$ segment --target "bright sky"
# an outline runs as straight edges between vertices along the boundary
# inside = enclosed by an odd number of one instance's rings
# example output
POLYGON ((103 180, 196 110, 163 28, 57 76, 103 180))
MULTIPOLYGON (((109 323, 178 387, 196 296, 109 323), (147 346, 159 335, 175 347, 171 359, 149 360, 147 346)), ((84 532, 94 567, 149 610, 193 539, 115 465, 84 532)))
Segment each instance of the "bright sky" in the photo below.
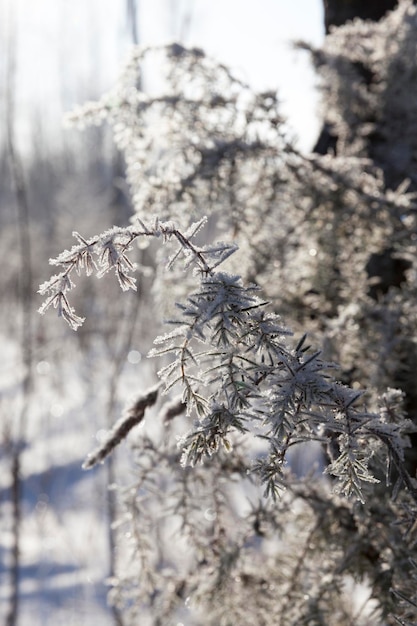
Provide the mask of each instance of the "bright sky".
MULTIPOLYGON (((291 50, 291 39, 305 39, 318 45, 323 37, 322 0, 196 0, 137 0, 140 43, 149 44, 180 40, 184 43, 201 47, 220 61, 230 65, 256 89, 277 88, 283 104, 283 112, 299 137, 301 147, 309 149, 316 139, 318 128, 316 116, 317 96, 314 92, 314 78, 306 53, 291 50)), ((21 137, 29 137, 34 115, 38 115, 37 126, 51 139, 61 133, 60 127, 63 111, 87 99, 97 97, 111 86, 127 54, 129 42, 125 14, 126 0, 1 0, 0 5, 0 35, 3 47, 11 6, 17 15, 18 77, 17 92, 21 137)))
POLYGON ((144 44, 178 38, 184 34, 184 43, 202 47, 206 52, 234 68, 256 89, 277 88, 283 103, 283 112, 290 120, 300 139, 300 145, 307 149, 313 145, 316 139, 319 125, 315 116, 318 95, 314 92, 314 76, 306 53, 293 51, 290 41, 303 39, 319 46, 324 36, 323 0, 138 0, 143 13, 140 35, 144 44))

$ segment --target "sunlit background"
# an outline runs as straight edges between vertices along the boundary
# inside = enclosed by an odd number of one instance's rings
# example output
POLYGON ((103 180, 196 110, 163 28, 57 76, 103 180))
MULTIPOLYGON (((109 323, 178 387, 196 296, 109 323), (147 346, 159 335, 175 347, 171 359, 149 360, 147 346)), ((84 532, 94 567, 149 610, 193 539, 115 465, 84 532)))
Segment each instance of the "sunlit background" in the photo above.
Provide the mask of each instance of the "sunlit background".
MULTIPOLYGON (((49 141, 59 141, 61 136, 60 126, 63 112, 89 98, 97 97, 112 85, 134 39, 144 45, 176 41, 201 47, 209 54, 232 67, 256 89, 277 88, 282 101, 282 111, 288 118, 302 148, 308 150, 315 141, 318 125, 316 114, 317 96, 314 90, 314 77, 306 53, 293 50, 292 41, 302 39, 318 45, 324 35, 322 9, 320 0, 239 0, 138 0, 137 4, 124 0, 2 0, 0 20, 2 55, 6 59, 11 24, 16 50, 17 87, 16 102, 19 114, 19 136, 22 150, 30 150, 31 132, 34 127, 49 141), (136 6, 136 20, 129 15, 129 5, 136 6)), ((6 67, 2 64, 4 88, 6 67)))

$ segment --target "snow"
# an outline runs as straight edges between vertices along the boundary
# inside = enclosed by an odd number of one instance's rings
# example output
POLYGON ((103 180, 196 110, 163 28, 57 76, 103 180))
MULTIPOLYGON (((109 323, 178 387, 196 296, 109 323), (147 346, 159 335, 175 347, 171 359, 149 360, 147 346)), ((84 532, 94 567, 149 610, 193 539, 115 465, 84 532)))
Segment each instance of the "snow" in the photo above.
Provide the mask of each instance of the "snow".
MULTIPOLYGON (((88 471, 82 470, 82 463, 93 448, 105 426, 105 405, 110 373, 99 366, 106 356, 98 345, 93 364, 77 347, 68 338, 57 355, 52 352, 50 360, 43 358, 35 364, 34 389, 22 458, 22 527, 19 626, 90 626, 114 624, 107 602, 109 560, 106 470, 104 466, 88 471)), ((11 512, 8 490, 10 482, 9 451, 7 447, 0 460, 0 513, 2 521, 2 532, 0 536, 0 552, 3 564, 0 570, 0 623, 4 621, 10 591, 8 582, 10 559, 9 549, 12 543, 11 512)), ((14 368, 4 367, 0 369, 0 386, 3 401, 8 391, 17 389, 19 380, 18 350, 9 338, 0 335, 0 343, 3 347, 4 363, 15 363, 14 368)), ((126 364, 122 395, 136 386, 139 369, 148 366, 140 363, 139 350, 132 350, 126 364)), ((115 410, 115 422, 118 416, 120 401, 115 410)), ((122 459, 130 456, 124 452, 122 459)))

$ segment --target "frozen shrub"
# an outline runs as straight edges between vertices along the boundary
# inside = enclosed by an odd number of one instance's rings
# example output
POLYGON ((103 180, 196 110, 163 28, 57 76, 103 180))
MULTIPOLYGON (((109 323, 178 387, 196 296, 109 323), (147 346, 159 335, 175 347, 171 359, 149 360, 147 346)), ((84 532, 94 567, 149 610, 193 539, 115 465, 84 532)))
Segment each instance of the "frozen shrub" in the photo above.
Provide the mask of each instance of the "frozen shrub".
MULTIPOLYGON (((61 271, 40 287, 46 298, 41 313, 54 305, 74 330, 84 322, 69 302, 76 272, 101 275, 114 270, 123 290, 135 289, 136 252, 143 242, 160 241, 152 281, 156 302, 163 302, 170 329, 157 328, 153 357, 160 358, 162 385, 144 393, 86 462, 87 467, 99 462, 139 423, 152 414, 152 428, 141 432, 134 444, 135 474, 131 485, 121 488, 127 512, 119 528, 128 529, 127 559, 121 558, 111 592, 112 602, 124 613, 126 623, 249 624, 382 624, 410 618, 414 600, 409 580, 414 571, 417 485, 404 456, 415 416, 411 364, 415 349, 416 226, 414 197, 405 184, 392 190, 382 163, 363 147, 368 113, 391 89, 393 55, 382 53, 385 41, 412 42, 415 10, 406 2, 377 26, 355 23, 330 35, 322 51, 313 51, 329 91, 328 122, 336 127, 343 151, 336 156, 301 156, 287 140, 274 93, 256 94, 198 49, 188 50, 177 44, 155 50, 135 49, 116 90, 71 115, 80 124, 109 120, 125 159, 135 210, 131 226, 114 228, 87 240, 75 232, 78 243, 52 261, 61 271), (372 80, 355 73, 356 39, 363 42, 362 56, 378 64, 378 94, 371 91, 372 80), (315 457, 306 476, 295 477, 291 463, 298 448, 303 456, 315 444, 315 457), (145 72, 153 75, 163 60, 163 75, 146 95, 138 87, 145 72), (379 256, 399 262, 400 272, 382 273, 379 256), (340 82, 333 85, 332 65, 340 82), (279 315, 292 322, 292 333, 279 315)), ((408 73, 417 60, 410 53, 408 73)), ((394 129, 386 147, 394 145, 394 129)))

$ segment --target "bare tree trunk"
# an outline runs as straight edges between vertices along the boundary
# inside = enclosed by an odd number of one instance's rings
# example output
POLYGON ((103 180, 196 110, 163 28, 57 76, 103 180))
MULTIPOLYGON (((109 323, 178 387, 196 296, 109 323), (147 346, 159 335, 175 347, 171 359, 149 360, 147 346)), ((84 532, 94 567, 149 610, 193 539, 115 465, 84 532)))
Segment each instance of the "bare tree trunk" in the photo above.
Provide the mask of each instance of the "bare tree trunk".
POLYGON ((138 11, 137 0, 127 0, 127 18, 133 44, 138 46, 139 40, 139 35, 138 30, 137 19, 138 11))
POLYGON ((32 365, 32 343, 33 339, 32 326, 32 314, 33 304, 32 299, 33 285, 31 265, 31 244, 29 210, 22 163, 16 147, 15 127, 16 123, 15 88, 16 74, 16 30, 14 8, 10 5, 10 21, 8 30, 9 36, 7 48, 6 115, 6 137, 9 166, 15 194, 17 211, 17 223, 20 257, 20 268, 18 286, 18 300, 22 311, 20 334, 23 374, 21 409, 11 439, 11 488, 13 542, 11 549, 10 585, 11 592, 6 621, 6 626, 15 626, 18 620, 19 606, 19 588, 21 525, 22 514, 21 509, 22 486, 21 479, 21 453, 23 446, 31 388, 33 380, 32 365))
MULTIPOLYGON (((106 413, 107 428, 111 429, 115 422, 117 411, 117 390, 120 380, 120 376, 130 349, 139 311, 140 301, 139 297, 132 297, 130 307, 124 307, 125 315, 120 326, 121 330, 113 338, 113 348, 111 356, 112 368, 109 383, 109 390, 106 413)), ((116 576, 117 561, 116 556, 117 532, 114 528, 114 524, 117 520, 118 514, 117 492, 112 488, 116 482, 115 458, 111 454, 106 461, 106 481, 108 489, 107 506, 107 513, 109 522, 108 531, 108 536, 110 559, 110 578, 116 576)), ((115 626, 123 626, 123 616, 117 606, 112 606, 112 610, 115 626)))
POLYGON ((380 20, 388 11, 394 9, 399 0, 324 0, 324 12, 325 30, 327 34, 332 26, 340 26, 356 17, 369 20, 376 21, 380 20))
MULTIPOLYGON (((115 345, 118 335, 114 339, 114 351, 111 358, 113 366, 111 374, 106 414, 107 427, 111 428, 114 423, 117 403, 117 389, 123 365, 126 361, 127 354, 130 347, 139 308, 139 302, 136 298, 132 303, 132 308, 128 310, 122 328, 120 344, 117 349, 115 345)), ((107 502, 108 530, 108 539, 110 563, 109 562, 110 577, 115 576, 117 566, 116 549, 117 539, 114 527, 118 514, 117 492, 112 487, 116 481, 115 459, 111 454, 106 463, 107 502)), ((131 209, 127 204, 121 185, 125 182, 125 170, 122 155, 117 150, 113 157, 113 205, 118 214, 123 207, 124 211, 131 209)), ((138 0, 126 0, 126 18, 132 44, 136 46, 139 44, 138 15, 138 0)), ((115 626, 123 626, 123 615, 117 606, 111 606, 115 626)), ((120 214, 116 217, 120 220, 120 214)))

